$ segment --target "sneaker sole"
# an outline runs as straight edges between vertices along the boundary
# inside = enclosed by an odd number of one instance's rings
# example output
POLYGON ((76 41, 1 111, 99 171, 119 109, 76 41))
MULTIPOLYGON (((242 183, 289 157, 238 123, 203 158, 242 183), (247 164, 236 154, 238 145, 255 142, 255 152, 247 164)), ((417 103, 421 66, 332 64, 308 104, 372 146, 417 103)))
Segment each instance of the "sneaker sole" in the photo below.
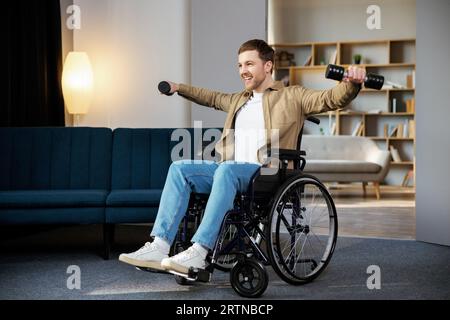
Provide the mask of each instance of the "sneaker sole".
POLYGON ((180 265, 170 260, 168 261, 164 261, 164 263, 161 263, 161 267, 168 271, 173 271, 187 275, 190 269, 182 265, 180 265))
MULTIPOLYGON (((189 272, 189 268, 187 267, 176 263, 171 260, 167 261, 163 261, 165 262, 160 265, 167 271, 173 271, 182 274, 187 275, 189 272)), ((205 267, 204 265, 203 268, 198 268, 200 269, 204 269, 205 267)))
POLYGON ((155 261, 146 261, 138 260, 124 256, 119 256, 119 261, 138 267, 147 268, 149 268, 157 270, 165 271, 165 269, 161 266, 161 262, 155 261))

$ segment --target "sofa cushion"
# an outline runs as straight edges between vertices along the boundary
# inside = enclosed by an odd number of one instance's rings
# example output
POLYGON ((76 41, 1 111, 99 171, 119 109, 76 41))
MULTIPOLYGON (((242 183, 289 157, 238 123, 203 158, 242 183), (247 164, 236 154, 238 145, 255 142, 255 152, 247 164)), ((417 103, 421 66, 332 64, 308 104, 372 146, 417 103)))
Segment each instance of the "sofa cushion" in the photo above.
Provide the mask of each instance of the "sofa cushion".
POLYGON ((162 189, 143 189, 139 190, 135 189, 136 190, 115 190, 111 191, 108 197, 106 202, 107 206, 112 207, 146 207, 159 206, 159 204, 162 192, 162 189))
POLYGON ((111 162, 112 130, 105 128, 0 128, 0 190, 47 190, 110 189, 111 173, 111 162))
POLYGON ((128 129, 122 128, 114 130, 113 137, 112 162, 112 183, 111 188, 114 190, 137 189, 162 189, 164 184, 167 172, 171 162, 170 159, 171 148, 170 141, 172 129, 128 129))
POLYGON ((0 208, 57 208, 80 207, 104 207, 108 191, 106 190, 38 190, 34 191, 0 191, 0 208))
POLYGON ((173 160, 186 159, 191 159, 198 156, 197 148, 204 148, 213 141, 217 141, 220 137, 221 131, 217 128, 202 128, 202 131, 196 131, 192 128, 166 129, 137 129, 119 128, 114 130, 113 135, 111 190, 142 189, 163 189, 168 170, 173 160), (204 134, 205 146, 201 141, 204 134), (172 159, 172 152, 173 152, 176 159, 172 159), (180 147, 181 146, 186 146, 186 150, 180 147))
POLYGON ((343 160, 308 160, 304 171, 310 172, 325 173, 375 173, 379 172, 382 168, 378 164, 370 162, 361 161, 343 160))
POLYGON ((374 150, 378 150, 376 143, 367 137, 351 136, 342 135, 340 136, 304 135, 302 138, 302 149, 306 151, 307 161, 310 159, 315 160, 339 160, 362 161, 371 162, 370 157, 374 150))

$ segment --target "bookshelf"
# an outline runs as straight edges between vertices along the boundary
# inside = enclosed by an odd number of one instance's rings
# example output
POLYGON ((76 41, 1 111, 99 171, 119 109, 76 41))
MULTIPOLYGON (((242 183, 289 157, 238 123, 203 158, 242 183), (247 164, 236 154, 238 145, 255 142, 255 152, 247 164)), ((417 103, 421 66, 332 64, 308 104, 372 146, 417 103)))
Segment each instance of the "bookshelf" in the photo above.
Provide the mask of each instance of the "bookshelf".
POLYGON ((353 64, 355 55, 361 55, 360 67, 365 68, 367 72, 382 74, 386 80, 385 85, 382 90, 362 89, 358 97, 344 110, 317 115, 321 120, 321 127, 305 123, 305 134, 314 134, 359 135, 371 138, 381 148, 395 153, 396 159, 392 158, 390 170, 384 182, 387 185, 414 187, 415 165, 415 63, 416 39, 384 39, 386 40, 362 41, 321 42, 278 44, 272 45, 276 52, 276 57, 286 57, 279 53, 290 53, 290 61, 282 61, 276 58, 274 76, 276 80, 281 80, 290 85, 301 85, 305 87, 319 90, 333 88, 338 82, 324 78, 326 65, 330 63, 341 65, 347 67, 353 64))

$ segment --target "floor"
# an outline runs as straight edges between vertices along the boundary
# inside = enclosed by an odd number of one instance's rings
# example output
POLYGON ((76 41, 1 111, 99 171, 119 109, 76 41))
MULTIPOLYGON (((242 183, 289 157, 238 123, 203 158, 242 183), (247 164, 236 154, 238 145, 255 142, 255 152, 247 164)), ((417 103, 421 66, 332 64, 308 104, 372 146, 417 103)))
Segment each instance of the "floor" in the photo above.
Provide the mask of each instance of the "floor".
MULTIPOLYGON (((270 283, 264 299, 316 299, 320 300, 347 299, 448 299, 450 295, 448 288, 448 248, 415 241, 415 197, 412 189, 397 190, 387 187, 381 188, 381 200, 376 199, 374 190, 368 186, 366 196, 362 196, 362 186, 329 185, 329 189, 336 204, 339 222, 339 240, 331 264, 320 278, 306 286, 297 287, 288 285, 279 279, 269 267, 270 283), (371 265, 379 265, 383 273, 383 290, 369 290, 366 284, 368 274, 367 268, 371 265)), ((0 235, 0 248, 3 252, 0 262, 0 299, 142 299, 146 300, 175 299, 238 299, 230 285, 227 274, 218 272, 210 284, 181 287, 174 282, 173 277, 163 274, 146 274, 117 261, 119 253, 134 251, 147 241, 150 225, 122 225, 117 227, 116 244, 110 260, 105 261, 98 256, 101 251, 101 226, 47 227, 43 226, 2 231, 0 235), (68 265, 78 265, 82 271, 82 290, 67 290, 68 265)))
MULTIPOLYGON (((60 300, 144 300, 147 304, 138 310, 148 310, 152 316, 155 307, 171 312, 160 304, 164 300, 178 300, 178 305, 191 305, 190 299, 199 302, 210 300, 229 300, 231 304, 250 304, 249 300, 239 297, 232 288, 230 282, 230 274, 216 270, 213 275, 212 281, 208 283, 198 283, 188 286, 179 286, 172 275, 163 273, 154 273, 140 271, 117 260, 119 253, 136 249, 137 244, 141 244, 146 235, 146 228, 129 226, 119 226, 117 235, 120 245, 116 246, 110 260, 105 261, 96 254, 94 244, 99 242, 98 234, 92 226, 84 227, 77 226, 53 230, 46 234, 25 237, 25 244, 9 242, 7 246, 0 244, 0 300, 20 299, 27 300, 55 299, 60 300), (77 282, 80 287, 73 287, 77 282)), ((269 285, 261 299, 278 300, 402 300, 433 299, 446 300, 450 299, 450 266, 448 262, 450 258, 450 251, 448 247, 407 240, 398 240, 340 237, 330 263, 321 275, 311 283, 299 286, 289 285, 279 278, 271 267, 266 267, 269 277, 269 285), (375 266, 378 270, 378 276, 373 272, 375 266), (379 287, 373 288, 373 283, 378 283, 379 287)), ((311 310, 322 313, 317 304, 311 310)), ((305 306, 301 303, 300 312, 304 313, 305 306)), ((299 306, 291 305, 290 310, 294 310, 299 306)), ((124 311, 135 309, 125 307, 124 311)))
POLYGON ((339 236, 388 239, 415 240, 415 194, 413 188, 401 188, 389 186, 381 186, 381 199, 377 201, 374 189, 368 185, 366 196, 363 195, 362 186, 355 184, 346 185, 326 184, 334 200, 338 214, 339 236))
POLYGON ((381 199, 377 200, 375 196, 375 192, 373 188, 367 186, 367 194, 363 197, 362 187, 358 186, 328 185, 329 189, 333 197, 338 212, 339 228, 339 236, 346 236, 369 237, 392 239, 396 239, 415 240, 415 197, 414 190, 410 188, 406 188, 400 189, 387 186, 381 186, 381 199))

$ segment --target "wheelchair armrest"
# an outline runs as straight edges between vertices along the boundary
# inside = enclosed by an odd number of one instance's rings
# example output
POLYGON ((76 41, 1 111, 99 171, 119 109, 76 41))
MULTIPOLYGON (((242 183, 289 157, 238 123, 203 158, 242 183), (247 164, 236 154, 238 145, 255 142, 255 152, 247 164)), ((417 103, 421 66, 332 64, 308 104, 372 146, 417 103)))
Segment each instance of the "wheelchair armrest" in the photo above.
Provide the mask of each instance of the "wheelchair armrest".
POLYGON ((306 152, 301 150, 282 149, 278 149, 278 150, 273 153, 275 154, 269 154, 269 157, 276 157, 281 160, 298 160, 302 158, 302 156, 306 156, 306 152))

